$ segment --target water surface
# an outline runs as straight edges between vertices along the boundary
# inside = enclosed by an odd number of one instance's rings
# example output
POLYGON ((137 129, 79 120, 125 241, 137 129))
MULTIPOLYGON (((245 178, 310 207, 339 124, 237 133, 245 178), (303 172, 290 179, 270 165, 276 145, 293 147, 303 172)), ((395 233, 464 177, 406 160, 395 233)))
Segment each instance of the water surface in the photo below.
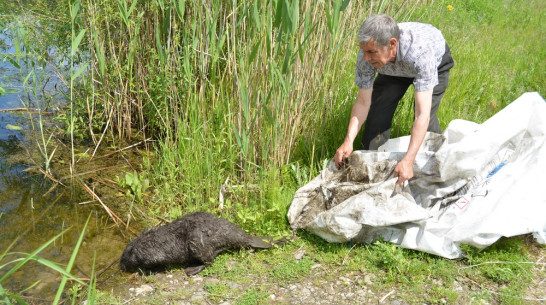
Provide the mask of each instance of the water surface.
MULTIPOLYGON (((0 86, 9 92, 0 98, 0 254, 9 249, 10 253, 21 252, 30 253, 64 230, 69 229, 65 234, 40 253, 40 257, 65 265, 72 254, 85 222, 90 217, 89 223, 82 246, 79 250, 73 274, 85 280, 89 278, 95 259, 95 270, 100 271, 118 259, 127 239, 120 234, 120 230, 97 202, 89 202, 91 198, 79 188, 58 185, 54 188, 55 183, 35 170, 25 171, 32 167, 40 166, 44 168, 40 154, 28 153, 36 150, 36 144, 41 141, 37 114, 24 111, 2 111, 27 106, 41 108, 45 105, 53 109, 56 103, 62 103, 61 96, 62 85, 51 67, 25 67, 21 61, 21 68, 16 68, 11 62, 0 60, 0 86), (29 90, 23 81, 33 68, 39 84, 40 91, 29 90), (32 92, 39 92, 36 97, 32 92)), ((59 274, 33 261, 12 275, 1 285, 15 294, 28 287, 33 287, 20 295, 30 303, 49 303, 53 298, 61 278, 59 274)), ((9 38, 9 33, 0 33, 0 46, 5 46, 0 51, 0 59, 15 53, 13 42, 9 38)), ((0 266, 22 255, 19 254, 9 254, 0 262, 0 266)), ((54 114, 42 116, 45 126, 54 122, 54 114)), ((0 270, 0 278, 15 265, 11 263, 0 270)), ((52 141, 49 152, 57 145, 52 141)), ((68 282, 68 288, 75 283, 68 282)), ((45 134, 46 139, 50 136, 45 134)))

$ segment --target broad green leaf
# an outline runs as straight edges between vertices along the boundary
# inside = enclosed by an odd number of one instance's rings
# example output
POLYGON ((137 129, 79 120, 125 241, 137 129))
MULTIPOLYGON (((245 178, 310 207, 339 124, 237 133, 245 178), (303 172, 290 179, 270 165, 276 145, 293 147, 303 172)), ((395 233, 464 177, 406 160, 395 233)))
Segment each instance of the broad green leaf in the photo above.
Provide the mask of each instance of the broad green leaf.
POLYGON ((72 42, 71 56, 72 55, 74 55, 76 51, 79 46, 80 43, 83 38, 86 31, 86 29, 82 29, 78 35, 72 42))
POLYGON ((22 67, 17 63, 19 62, 17 62, 10 57, 6 56, 4 58, 10 62, 15 68, 19 69, 22 67))
POLYGON ((279 27, 281 23, 284 0, 278 0, 277 3, 277 5, 275 11, 275 16, 273 24, 275 27, 279 27))
POLYGON ((259 48, 261 44, 261 39, 260 39, 255 43, 254 47, 253 47, 249 57, 249 64, 253 62, 259 48))
POLYGON ((63 275, 84 286, 87 286, 87 284, 71 274, 66 270, 61 267, 56 263, 40 257, 34 257, 31 259, 47 267, 52 270, 57 272, 63 275))
POLYGON ((82 66, 72 75, 71 76, 72 80, 76 79, 86 68, 87 68, 88 64, 87 62, 86 64, 82 66))
POLYGON ((128 19, 127 8, 127 4, 125 1, 117 0, 118 4, 118 9, 119 7, 120 14, 126 26, 128 26, 128 19))
MULTIPOLYGON (((25 302, 22 298, 17 295, 8 292, 7 295, 12 298, 16 301, 17 301, 18 304, 23 305, 27 305, 29 304, 25 302)), ((10 304, 9 302, 8 304, 10 304)))
POLYGON ((75 156, 78 157, 84 158, 88 158, 91 156, 86 152, 79 152, 81 153, 76 153, 75 156))
POLYGON ((22 130, 22 127, 10 124, 7 124, 6 127, 7 129, 12 130, 22 130))
POLYGON ((138 1, 139 0, 133 0, 133 4, 132 2, 131 6, 128 11, 127 14, 129 17, 132 13, 132 12, 134 9, 138 1))
POLYGON ((177 14, 182 22, 184 22, 185 4, 185 0, 178 0, 177 2, 176 0, 175 9, 177 14))
MULTIPOLYGON (((0 287, 0 298, 1 296, 3 298, 3 302, 8 305, 11 305, 10 299, 8 297, 8 292, 4 290, 4 289, 1 284, 0 287)), ((0 300, 1 302, 1 298, 0 300)))
POLYGON ((79 1, 74 2, 72 6, 71 15, 72 22, 74 22, 74 21, 78 14, 81 6, 81 1, 77 0, 79 1))
POLYGON ((102 77, 104 77, 105 69, 105 54, 104 47, 100 44, 98 40, 98 37, 100 34, 97 29, 92 32, 93 40, 95 48, 95 52, 94 52, 97 58, 99 65, 100 73, 102 77))
POLYGON ((66 232, 69 229, 66 229, 55 236, 38 248, 31 253, 24 259, 18 263, 15 267, 12 268, 7 272, 0 278, 0 283, 1 283, 7 279, 15 272, 19 269, 30 260, 47 247, 66 232))
POLYGON ((75 246, 71 256, 65 270, 66 270, 66 273, 64 274, 58 289, 55 298, 53 302, 54 305, 58 304, 59 301, 61 297, 68 278, 74 278, 74 276, 70 275, 70 271, 72 268, 76 258, 78 251, 79 250, 85 234, 87 226, 91 217, 91 213, 89 215, 86 222, 83 227, 79 238, 75 246))
POLYGON ((158 21, 156 19, 155 26, 155 30, 156 46, 157 50, 160 60, 161 64, 165 64, 166 62, 166 56, 165 51, 162 44, 161 39, 161 35, 160 30, 161 32, 160 26, 158 21))
POLYGON ((344 11, 348 5, 350 1, 351 0, 344 0, 340 8, 340 11, 344 11))

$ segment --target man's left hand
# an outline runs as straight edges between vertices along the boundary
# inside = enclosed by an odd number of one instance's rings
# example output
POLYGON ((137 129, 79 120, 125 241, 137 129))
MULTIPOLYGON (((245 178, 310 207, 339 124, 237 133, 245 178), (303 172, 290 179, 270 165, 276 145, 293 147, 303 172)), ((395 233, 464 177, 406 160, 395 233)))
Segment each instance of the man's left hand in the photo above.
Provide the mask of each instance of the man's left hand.
POLYGON ((407 161, 405 160, 407 159, 403 159, 396 165, 394 173, 394 177, 398 177, 396 184, 401 184, 406 181, 412 178, 414 174, 413 173, 413 162, 407 161))

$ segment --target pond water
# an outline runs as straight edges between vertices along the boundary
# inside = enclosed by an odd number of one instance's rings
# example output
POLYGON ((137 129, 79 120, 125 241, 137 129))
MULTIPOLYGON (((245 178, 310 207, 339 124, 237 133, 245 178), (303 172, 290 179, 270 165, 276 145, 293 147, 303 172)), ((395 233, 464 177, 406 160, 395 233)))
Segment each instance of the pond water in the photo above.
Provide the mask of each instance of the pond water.
MULTIPOLYGON (((37 256, 60 264, 64 267, 69 260, 86 220, 90 218, 83 242, 71 273, 82 279, 88 279, 94 264, 95 272, 100 271, 118 259, 128 240, 121 235, 119 228, 114 225, 102 207, 96 202, 88 203, 91 197, 75 188, 60 186, 50 189, 55 183, 35 171, 24 171, 35 164, 30 159, 28 153, 37 142, 34 136, 41 140, 38 126, 38 116, 25 111, 6 111, 23 107, 23 103, 34 100, 33 108, 42 97, 30 95, 23 87, 23 81, 29 71, 24 67, 17 69, 11 62, 2 60, 3 55, 15 53, 12 42, 4 33, 0 33, 4 48, 0 50, 0 86, 7 91, 0 98, 0 259, 6 251, 10 253, 0 261, 0 280, 15 264, 5 264, 22 256, 16 252, 30 253, 64 230, 69 230, 41 252, 37 256), (35 121, 31 124, 30 117, 35 121)), ((30 262, 0 283, 3 288, 20 295, 28 303, 50 303, 54 296, 61 278, 60 274, 36 262, 30 262), (22 293, 20 292, 28 287, 33 287, 22 293)), ((49 97, 55 97, 60 87, 60 83, 50 68, 40 70, 41 80, 47 79, 45 86, 40 83, 41 92, 49 97)), ((54 119, 53 115, 47 115, 43 117, 46 123, 54 119)), ((74 283, 68 282, 66 287, 71 287, 74 283)), ((39 164, 43 161, 33 160, 39 164)))

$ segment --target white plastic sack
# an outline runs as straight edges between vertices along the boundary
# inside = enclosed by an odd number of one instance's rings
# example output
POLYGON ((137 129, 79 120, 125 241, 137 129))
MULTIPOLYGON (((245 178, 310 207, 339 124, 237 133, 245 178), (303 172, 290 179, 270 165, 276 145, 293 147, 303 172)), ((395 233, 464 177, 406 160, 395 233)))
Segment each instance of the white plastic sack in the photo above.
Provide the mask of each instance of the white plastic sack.
POLYGON ((504 236, 509 237, 533 232, 539 242, 546 243, 546 185, 544 175, 546 171, 546 101, 537 93, 526 93, 494 116, 482 124, 459 120, 452 121, 442 135, 428 134, 414 164, 414 177, 402 188, 396 190, 393 174, 394 166, 404 155, 409 143, 409 137, 391 139, 377 151, 356 151, 350 156, 348 167, 338 171, 332 162, 315 178, 296 192, 287 216, 293 229, 306 229, 331 242, 370 242, 379 238, 393 242, 405 248, 415 249, 449 258, 457 258, 463 254, 457 245, 462 243, 484 248, 504 236))

